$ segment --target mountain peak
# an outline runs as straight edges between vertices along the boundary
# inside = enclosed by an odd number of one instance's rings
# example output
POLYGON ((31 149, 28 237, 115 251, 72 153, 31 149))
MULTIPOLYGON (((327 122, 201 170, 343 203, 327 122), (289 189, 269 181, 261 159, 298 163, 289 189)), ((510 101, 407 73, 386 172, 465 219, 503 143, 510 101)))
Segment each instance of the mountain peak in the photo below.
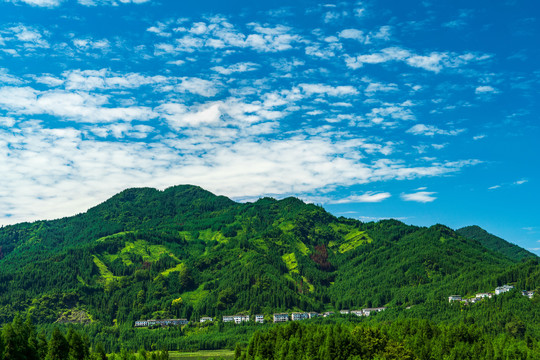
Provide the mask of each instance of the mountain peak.
POLYGON ((513 260, 518 261, 529 258, 537 258, 536 255, 520 247, 494 235, 477 225, 472 225, 456 230, 456 232, 460 235, 477 241, 490 250, 497 252, 513 260))

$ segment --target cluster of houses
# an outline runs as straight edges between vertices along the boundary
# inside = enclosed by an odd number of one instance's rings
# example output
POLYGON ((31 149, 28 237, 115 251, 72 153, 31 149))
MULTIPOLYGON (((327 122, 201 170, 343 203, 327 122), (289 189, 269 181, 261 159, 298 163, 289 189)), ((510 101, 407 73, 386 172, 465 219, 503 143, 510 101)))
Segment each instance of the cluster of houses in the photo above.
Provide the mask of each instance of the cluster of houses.
MULTIPOLYGON (((509 292, 511 290, 515 287, 511 285, 505 285, 495 288, 494 293, 477 293, 475 297, 463 299, 460 295, 453 295, 449 296, 449 302, 459 301, 464 304, 475 303, 485 298, 490 298, 495 295, 499 295, 503 293, 509 292)), ((534 291, 529 291, 523 290, 521 295, 531 298, 534 296, 534 291)))
MULTIPOLYGON (((273 314, 273 323, 286 322, 290 320, 295 321, 309 319, 321 316, 326 317, 333 315, 335 312, 326 312, 322 314, 315 312, 293 312, 292 314, 286 313, 277 313, 273 314)), ((135 327, 175 326, 187 325, 189 321, 186 319, 164 319, 162 320, 143 320, 135 321, 135 327)), ((379 307, 377 308, 367 308, 359 310, 341 310, 340 313, 346 315, 351 314, 359 316, 370 316, 371 313, 378 312, 385 310, 385 307, 379 307)), ((250 321, 251 319, 249 315, 226 315, 222 317, 222 322, 233 322, 237 324, 250 321)), ((252 317, 256 323, 264 323, 264 315, 259 314, 252 317)), ((201 317, 199 321, 202 323, 215 321, 213 317, 201 317)))

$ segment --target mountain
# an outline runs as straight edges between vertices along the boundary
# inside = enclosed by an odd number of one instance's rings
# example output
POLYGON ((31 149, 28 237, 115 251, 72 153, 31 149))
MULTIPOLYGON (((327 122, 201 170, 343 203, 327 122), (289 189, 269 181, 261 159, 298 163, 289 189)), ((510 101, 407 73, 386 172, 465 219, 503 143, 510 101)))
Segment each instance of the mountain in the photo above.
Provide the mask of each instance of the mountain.
POLYGON ((137 319, 180 317, 195 319, 204 315, 214 316, 239 313, 269 313, 288 310, 311 310, 318 311, 375 306, 405 307, 430 301, 445 302, 449 294, 472 294, 479 291, 489 291, 503 283, 513 283, 522 288, 533 288, 540 284, 540 276, 531 277, 527 274, 536 273, 536 261, 521 262, 442 225, 423 227, 410 226, 395 220, 365 223, 331 215, 321 207, 292 198, 280 200, 264 198, 252 203, 238 203, 195 186, 181 185, 161 191, 148 188, 128 189, 82 214, 57 220, 18 224, 0 228, 0 323, 10 321, 17 312, 32 314, 36 321, 43 324, 72 319, 105 325, 130 324, 137 319))
POLYGON ((493 251, 500 253, 513 260, 519 261, 525 259, 538 257, 536 255, 518 246, 489 233, 485 230, 478 226, 474 225, 472 226, 467 226, 455 231, 462 236, 478 241, 485 247, 493 251))

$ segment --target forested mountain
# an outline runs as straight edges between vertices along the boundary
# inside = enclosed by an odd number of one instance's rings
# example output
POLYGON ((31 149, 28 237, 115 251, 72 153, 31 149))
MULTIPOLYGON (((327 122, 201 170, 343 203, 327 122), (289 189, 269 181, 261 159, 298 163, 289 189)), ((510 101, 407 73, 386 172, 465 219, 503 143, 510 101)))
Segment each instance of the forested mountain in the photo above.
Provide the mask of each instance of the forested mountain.
POLYGON ((414 308, 409 314, 418 314, 423 309, 433 317, 432 304, 445 304, 450 294, 470 295, 493 290, 496 286, 512 282, 518 289, 535 290, 540 284, 537 257, 527 260, 487 246, 469 233, 464 236, 441 224, 427 228, 407 225, 395 220, 365 223, 331 215, 321 207, 292 198, 280 200, 264 198, 252 203, 238 203, 195 186, 183 185, 161 191, 147 188, 126 190, 82 214, 58 220, 19 224, 0 228, 0 323, 11 322, 16 313, 30 315, 39 326, 55 323, 91 323, 92 339, 98 338, 111 349, 114 337, 137 339, 136 344, 156 336, 150 332, 133 332, 132 327, 134 320, 156 318, 187 318, 196 321, 199 317, 243 313, 249 314, 299 310, 322 311, 381 306, 397 309, 414 308))
POLYGON ((512 282, 523 288, 537 287, 536 278, 522 275, 534 272, 536 261, 521 263, 441 225, 425 228, 406 225, 394 220, 367 223, 333 216, 320 207, 292 198, 279 200, 264 198, 252 203, 237 203, 194 186, 175 186, 164 191, 146 188, 126 190, 83 214, 58 220, 19 224, 0 228, 0 322, 10 322, 16 312, 31 313, 39 324, 60 321, 100 322, 104 324, 129 323, 142 318, 188 317, 213 316, 240 312, 255 313, 297 309, 318 311, 367 306, 408 306, 431 300, 443 300, 450 294, 471 294, 478 291, 488 291, 501 284, 512 282))
POLYGON ((478 226, 474 225, 473 226, 469 226, 456 230, 457 233, 465 237, 476 240, 489 249, 502 254, 513 260, 520 260, 530 258, 536 258, 536 255, 516 245, 506 241, 490 233, 478 226))

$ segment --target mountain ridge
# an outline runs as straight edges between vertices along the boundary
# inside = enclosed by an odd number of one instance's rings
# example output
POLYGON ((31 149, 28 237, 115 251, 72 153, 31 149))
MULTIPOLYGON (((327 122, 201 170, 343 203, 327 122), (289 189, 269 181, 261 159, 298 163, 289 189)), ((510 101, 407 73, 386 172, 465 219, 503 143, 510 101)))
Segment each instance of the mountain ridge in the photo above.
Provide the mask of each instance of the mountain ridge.
POLYGON ((0 263, 0 322, 10 321, 16 311, 32 313, 41 324, 56 321, 58 312, 85 310, 96 321, 106 324, 132 322, 141 318, 151 318, 212 316, 245 311, 267 313, 280 310, 322 310, 378 306, 410 306, 429 301, 444 301, 449 294, 490 290, 499 284, 511 282, 526 285, 520 274, 535 265, 521 263, 468 238, 441 224, 425 227, 410 226, 394 219, 366 223, 332 215, 320 207, 291 197, 280 200, 263 198, 251 203, 237 203, 223 196, 217 196, 197 186, 182 185, 162 190, 143 188, 127 189, 81 214, 56 220, 17 224, 0 229, 0 244, 5 250, 0 263))

